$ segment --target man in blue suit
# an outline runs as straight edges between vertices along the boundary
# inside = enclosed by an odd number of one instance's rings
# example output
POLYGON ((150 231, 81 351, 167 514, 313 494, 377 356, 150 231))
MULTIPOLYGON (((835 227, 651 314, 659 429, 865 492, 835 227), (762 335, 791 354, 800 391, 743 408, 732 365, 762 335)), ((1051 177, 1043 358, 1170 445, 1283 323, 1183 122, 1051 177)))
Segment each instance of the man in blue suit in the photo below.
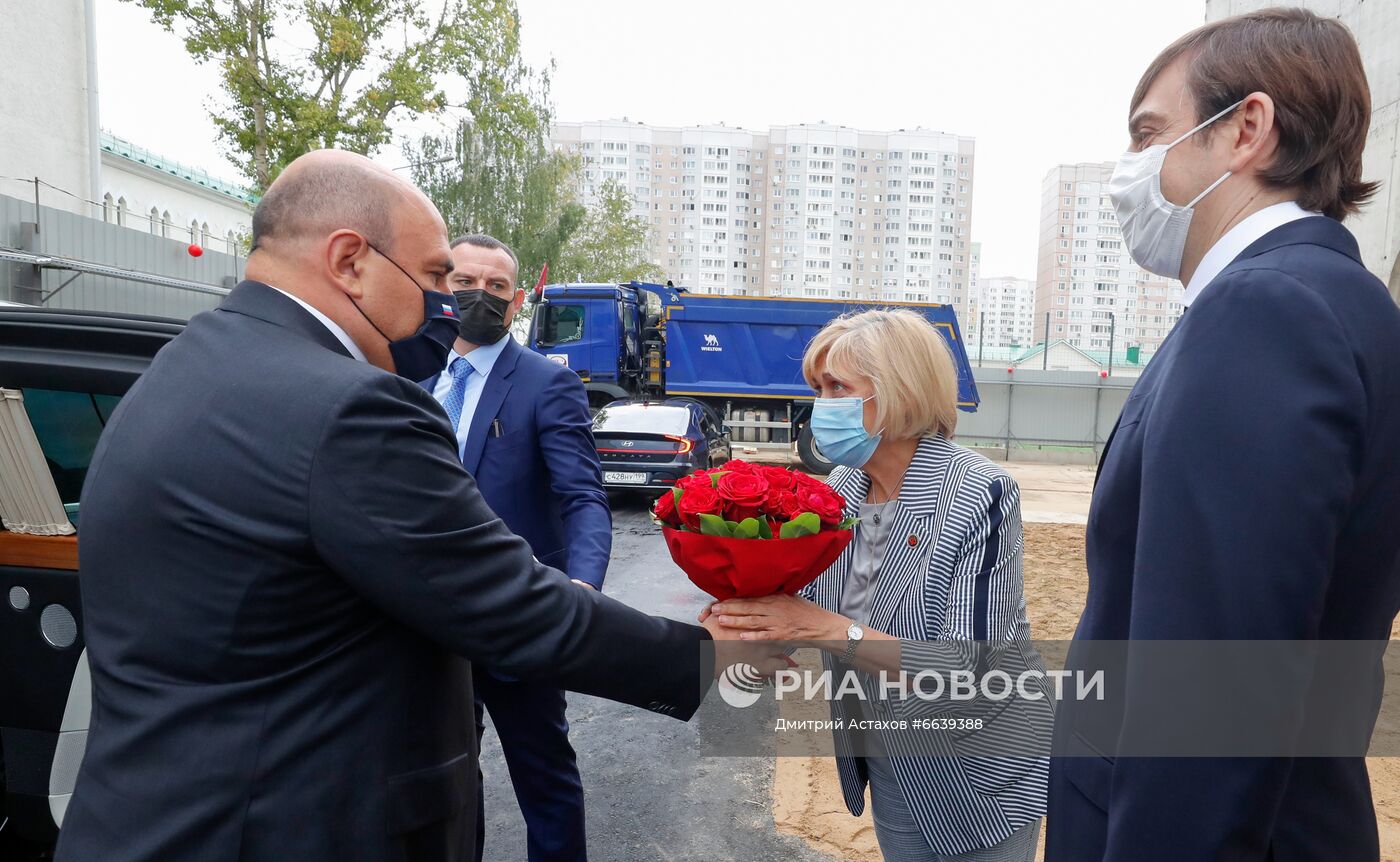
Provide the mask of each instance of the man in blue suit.
MULTIPOLYGON (((510 247, 488 235, 469 235, 453 240, 451 286, 461 312, 460 335, 443 371, 422 383, 443 406, 456 431, 462 464, 474 477, 484 499, 511 530, 527 541, 539 562, 565 572, 581 589, 602 589, 611 549, 611 517, 593 439, 586 394, 578 375, 520 346, 507 332, 526 295, 517 285, 518 262, 510 247)), ((584 794, 574 752, 569 742, 564 691, 546 682, 521 682, 487 668, 474 669, 478 739, 484 731, 483 706, 492 716, 526 824, 529 862, 573 862, 586 859, 584 794)), ((483 795, 478 792, 477 859, 481 860, 485 834, 483 795)))
MULTIPOLYGON (((1123 246, 1142 268, 1184 282, 1186 312, 1134 387, 1103 455, 1087 528, 1088 595, 1069 664, 1095 641, 1386 641, 1400 603, 1400 311, 1360 260, 1356 241, 1340 223, 1376 190, 1359 176, 1370 117, 1370 95, 1355 42, 1343 25, 1300 9, 1271 9, 1213 23, 1182 37, 1153 62, 1137 87, 1130 110, 1131 150, 1118 162, 1109 191, 1122 226, 1123 246)), ((1092 704, 1062 703, 1052 766, 1047 843, 1048 862, 1204 862, 1208 860, 1376 860, 1378 843, 1365 760, 1358 757, 1133 757, 1125 746, 1155 693, 1141 675, 1125 674, 1115 716, 1092 704)), ((1278 704, 1273 730, 1297 741, 1310 715, 1299 698, 1278 704)), ((1262 669, 1286 691, 1305 692, 1315 683, 1305 668, 1281 663, 1262 669)), ((1328 704, 1368 731, 1374 724, 1378 700, 1328 704)), ((1252 685, 1249 669, 1235 676, 1242 690, 1252 685)))

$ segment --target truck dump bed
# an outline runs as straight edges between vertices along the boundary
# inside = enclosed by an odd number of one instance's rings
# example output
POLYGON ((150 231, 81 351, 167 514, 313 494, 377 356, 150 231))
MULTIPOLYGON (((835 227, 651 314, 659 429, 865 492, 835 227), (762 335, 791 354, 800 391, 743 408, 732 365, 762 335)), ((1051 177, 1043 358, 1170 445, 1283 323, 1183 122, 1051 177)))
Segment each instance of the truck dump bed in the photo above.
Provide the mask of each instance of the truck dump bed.
POLYGON ((930 320, 944 337, 952 351, 958 375, 960 409, 974 411, 980 401, 953 308, 945 305, 735 297, 680 293, 678 303, 667 304, 664 328, 666 343, 666 394, 705 397, 811 399, 813 392, 801 376, 801 357, 807 344, 827 322, 841 315, 879 308, 901 307, 912 309, 930 320))

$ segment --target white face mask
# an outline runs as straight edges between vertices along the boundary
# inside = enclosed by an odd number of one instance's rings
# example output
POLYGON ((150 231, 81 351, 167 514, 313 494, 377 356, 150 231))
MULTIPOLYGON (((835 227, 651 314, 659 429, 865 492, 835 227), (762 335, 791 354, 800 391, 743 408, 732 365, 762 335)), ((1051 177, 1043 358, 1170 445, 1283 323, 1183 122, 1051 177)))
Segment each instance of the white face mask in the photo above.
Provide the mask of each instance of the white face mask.
POLYGON ((1114 206, 1128 252, 1143 269, 1167 278, 1179 278, 1184 247, 1195 205, 1231 175, 1228 171, 1184 206, 1173 204, 1162 194, 1160 174, 1167 151, 1242 104, 1241 99, 1168 144, 1158 144, 1137 152, 1127 152, 1118 161, 1109 184, 1109 196, 1114 206))

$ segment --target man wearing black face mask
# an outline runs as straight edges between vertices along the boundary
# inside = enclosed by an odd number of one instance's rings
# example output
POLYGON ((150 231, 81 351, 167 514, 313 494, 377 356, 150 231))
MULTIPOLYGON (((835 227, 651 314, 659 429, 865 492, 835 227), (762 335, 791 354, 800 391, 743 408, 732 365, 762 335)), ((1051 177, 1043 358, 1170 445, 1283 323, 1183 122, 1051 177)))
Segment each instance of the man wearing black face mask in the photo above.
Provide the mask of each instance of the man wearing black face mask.
POLYGON ((458 316, 446 289, 453 263, 442 218, 418 190, 360 155, 319 150, 295 160, 270 186, 255 213, 247 276, 218 309, 197 316, 159 353, 107 422, 87 475, 79 540, 84 630, 92 679, 93 709, 87 748, 59 841, 59 862, 295 860, 338 862, 469 859, 475 830, 477 741, 472 726, 472 660, 520 677, 549 674, 558 684, 685 719, 695 712, 716 666, 753 659, 698 627, 641 615, 545 566, 489 509, 462 464, 444 410, 414 381, 440 367, 450 346, 437 321, 458 316))
MULTIPOLYGON (((453 240, 450 285, 461 311, 460 334, 444 368, 423 384, 443 406, 455 430, 463 466, 473 475, 486 502, 514 532, 527 540, 540 562, 565 572, 581 588, 601 590, 611 550, 611 518, 594 444, 586 394, 578 375, 520 346, 507 332, 526 295, 517 287, 518 261, 509 247, 492 237, 478 234, 453 240)), ((577 862, 586 859, 584 796, 574 752, 568 740, 565 693, 554 683, 521 681, 488 666, 474 667, 478 735, 484 731, 483 707, 492 716, 526 825, 529 862, 577 862)), ((484 848, 484 808, 478 795, 477 860, 484 848)))

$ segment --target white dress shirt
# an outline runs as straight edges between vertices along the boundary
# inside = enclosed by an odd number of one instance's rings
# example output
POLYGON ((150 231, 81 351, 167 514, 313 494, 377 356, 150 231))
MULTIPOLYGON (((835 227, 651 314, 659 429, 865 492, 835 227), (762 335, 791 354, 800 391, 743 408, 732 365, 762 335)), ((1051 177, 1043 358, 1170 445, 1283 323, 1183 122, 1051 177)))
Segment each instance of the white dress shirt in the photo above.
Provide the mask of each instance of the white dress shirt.
POLYGON ((325 326, 338 341, 343 345, 353 358, 362 362, 367 362, 367 357, 359 347, 342 328, 318 309, 296 296, 272 285, 268 286, 291 299, 303 308, 325 326))
POLYGON ((1187 285, 1182 305, 1189 307, 1205 288, 1250 245, 1278 227, 1296 220, 1322 214, 1304 210, 1294 201, 1288 201, 1266 207, 1250 215, 1233 227, 1214 244, 1203 257, 1187 285))
POLYGON ((456 431, 459 458, 463 457, 467 438, 475 411, 477 407, 487 379, 511 336, 507 334, 494 344, 480 346, 466 354, 456 353, 455 346, 438 378, 432 394, 441 405, 445 402, 453 384, 453 379, 450 370, 453 363, 459 361, 469 362, 474 371, 466 380, 461 414, 456 431))

